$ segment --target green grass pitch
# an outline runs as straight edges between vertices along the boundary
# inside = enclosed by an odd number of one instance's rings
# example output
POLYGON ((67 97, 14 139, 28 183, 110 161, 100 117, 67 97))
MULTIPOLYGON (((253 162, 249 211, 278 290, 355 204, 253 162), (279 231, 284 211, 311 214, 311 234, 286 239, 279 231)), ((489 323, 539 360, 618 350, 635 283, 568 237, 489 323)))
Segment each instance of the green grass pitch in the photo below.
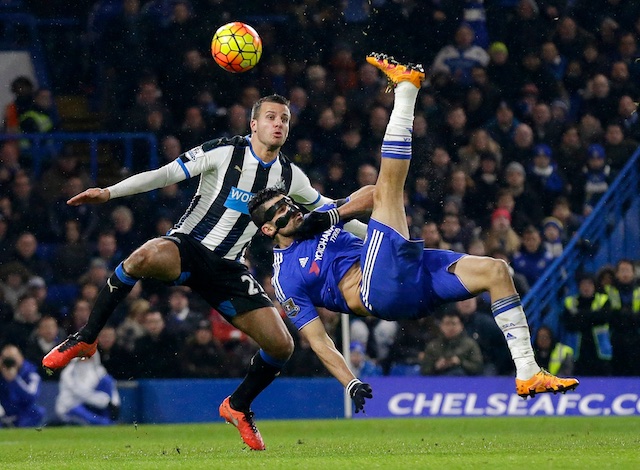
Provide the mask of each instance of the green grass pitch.
POLYGON ((640 417, 528 417, 524 418, 455 418, 360 420, 258 421, 267 448, 265 452, 251 452, 243 445, 235 428, 220 423, 187 425, 124 425, 112 427, 73 427, 12 430, 0 430, 0 469, 61 468, 112 469, 203 468, 248 469, 362 469, 473 469, 483 468, 502 469, 593 468, 640 469, 640 417))

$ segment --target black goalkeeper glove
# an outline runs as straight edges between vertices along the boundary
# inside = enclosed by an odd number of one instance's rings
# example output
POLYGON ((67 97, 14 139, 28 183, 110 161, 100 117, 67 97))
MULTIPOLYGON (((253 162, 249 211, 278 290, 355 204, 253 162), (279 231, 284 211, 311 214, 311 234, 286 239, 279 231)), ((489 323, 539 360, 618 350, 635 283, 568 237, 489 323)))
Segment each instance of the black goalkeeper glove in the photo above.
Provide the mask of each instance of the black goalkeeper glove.
POLYGON ((366 383, 362 383, 359 379, 354 379, 347 385, 346 389, 349 395, 353 401, 355 406, 355 412, 364 411, 365 398, 372 398, 372 390, 370 385, 366 383))
POLYGON ((311 238, 316 235, 325 231, 340 221, 340 216, 337 209, 334 208, 328 211, 313 211, 306 215, 302 223, 297 229, 296 233, 301 239, 311 238))

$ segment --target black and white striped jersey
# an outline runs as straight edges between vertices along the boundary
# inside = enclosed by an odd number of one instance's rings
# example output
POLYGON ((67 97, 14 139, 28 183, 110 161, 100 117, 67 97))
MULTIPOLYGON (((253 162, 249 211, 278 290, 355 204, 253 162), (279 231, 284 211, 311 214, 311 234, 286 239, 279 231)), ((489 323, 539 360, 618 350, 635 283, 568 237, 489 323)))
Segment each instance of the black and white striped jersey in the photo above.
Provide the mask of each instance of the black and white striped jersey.
POLYGON ((266 164, 253 152, 249 138, 220 139, 208 142, 186 152, 169 165, 172 174, 181 173, 184 179, 200 175, 200 180, 197 191, 185 213, 168 234, 181 233, 190 235, 220 256, 229 259, 239 259, 257 229, 249 217, 248 203, 255 193, 266 187, 280 186, 297 202, 311 208, 325 203, 329 200, 322 196, 312 187, 308 178, 303 171, 280 154, 273 162, 266 164))

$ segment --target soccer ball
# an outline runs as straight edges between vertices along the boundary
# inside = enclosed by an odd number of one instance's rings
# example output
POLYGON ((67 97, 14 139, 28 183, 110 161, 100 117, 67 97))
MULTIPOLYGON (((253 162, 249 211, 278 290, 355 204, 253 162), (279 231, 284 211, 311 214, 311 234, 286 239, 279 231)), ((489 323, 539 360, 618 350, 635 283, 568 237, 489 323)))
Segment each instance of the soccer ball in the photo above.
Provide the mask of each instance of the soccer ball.
POLYGON ((254 67, 258 62, 262 54, 262 41, 255 29, 245 23, 239 22, 231 22, 220 27, 215 33, 212 39, 211 48, 212 55, 216 63, 225 70, 234 73, 238 73, 247 71, 254 67))

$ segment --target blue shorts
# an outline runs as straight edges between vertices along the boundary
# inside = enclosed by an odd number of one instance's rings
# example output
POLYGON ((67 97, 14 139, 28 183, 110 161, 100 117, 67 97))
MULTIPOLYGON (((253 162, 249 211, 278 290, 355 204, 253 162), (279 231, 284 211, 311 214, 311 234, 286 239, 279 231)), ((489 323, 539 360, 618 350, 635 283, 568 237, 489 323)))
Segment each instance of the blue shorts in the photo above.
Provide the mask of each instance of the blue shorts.
POLYGON ((361 252, 362 282, 360 292, 361 299, 365 307, 373 316, 387 320, 409 319, 422 317, 430 314, 437 307, 443 303, 466 299, 472 296, 456 275, 448 271, 449 267, 466 254, 445 250, 424 249, 423 240, 407 240, 395 230, 371 218, 368 227, 368 235, 361 252))

